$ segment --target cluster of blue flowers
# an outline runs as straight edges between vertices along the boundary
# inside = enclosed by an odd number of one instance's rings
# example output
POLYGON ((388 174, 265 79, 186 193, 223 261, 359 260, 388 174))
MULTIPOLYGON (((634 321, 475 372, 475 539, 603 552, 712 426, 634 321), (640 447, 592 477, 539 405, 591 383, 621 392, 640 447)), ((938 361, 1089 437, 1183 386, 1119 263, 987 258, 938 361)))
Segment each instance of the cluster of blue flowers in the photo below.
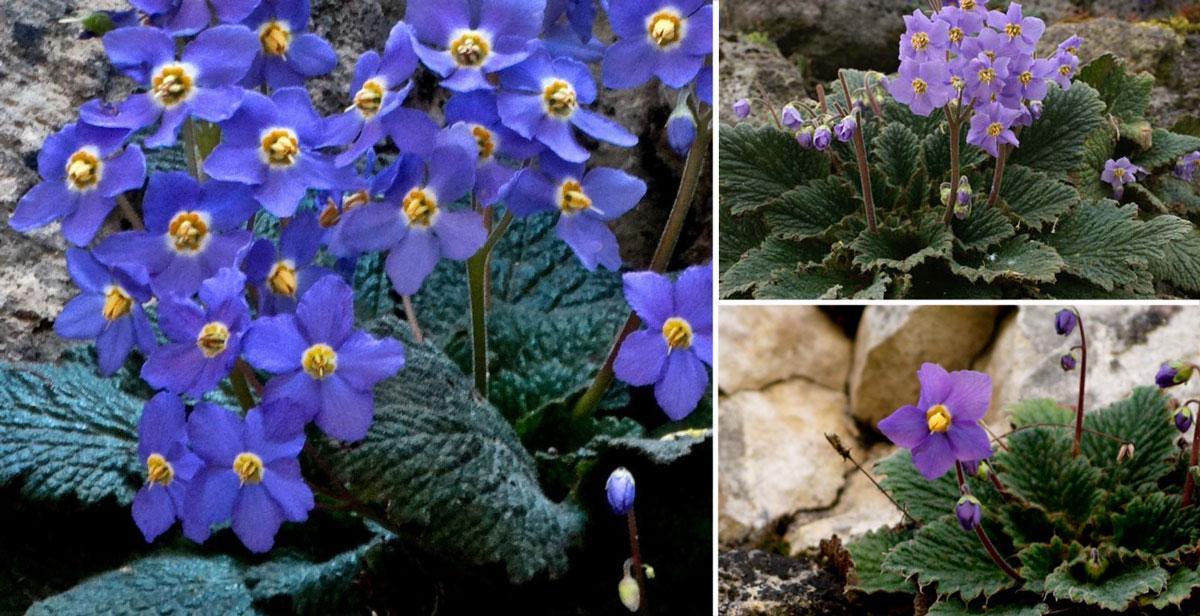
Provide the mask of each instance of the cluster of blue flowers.
POLYGON ((896 100, 906 105, 917 115, 927 116, 937 109, 952 105, 957 109, 973 109, 967 141, 998 158, 1000 145, 1020 146, 1014 128, 1031 125, 1039 115, 1051 81, 1066 90, 1079 67, 1078 50, 1082 40, 1074 36, 1063 42, 1050 58, 1034 58, 1034 52, 1046 26, 1040 19, 1023 16, 1021 4, 1011 3, 1006 12, 988 11, 983 0, 948 2, 930 17, 918 10, 905 18, 906 30, 900 41, 900 66, 898 76, 887 81, 888 90, 896 100))
MULTIPOLYGON (((387 251, 386 270, 398 294, 415 294, 441 259, 467 260, 488 240, 482 209, 504 201, 513 215, 559 212, 557 231, 587 269, 622 267, 616 239, 606 223, 632 209, 646 193, 646 183, 618 169, 586 166, 590 153, 580 135, 626 148, 639 142, 631 132, 592 110, 599 92, 587 63, 602 62, 603 84, 613 89, 639 87, 654 78, 681 91, 669 140, 684 151, 696 136, 692 105, 711 104, 712 6, 703 0, 613 0, 602 2, 618 40, 607 48, 591 35, 597 11, 590 0, 409 0, 405 20, 394 25, 382 53, 370 50, 358 58, 345 112, 322 118, 314 109, 304 82, 332 71, 339 60, 330 44, 308 30, 310 0, 132 0, 103 41, 110 63, 138 84, 138 92, 114 104, 96 100, 83 105, 79 120, 47 139, 37 161, 42 181, 21 199, 9 223, 22 232, 59 221, 69 243, 68 268, 81 293, 66 306, 54 326, 63 337, 96 341, 100 371, 108 376, 122 367, 135 346, 146 358, 140 376, 159 393, 147 403, 140 425, 140 455, 148 479, 134 500, 133 517, 149 542, 181 520, 186 537, 204 542, 214 526, 229 522, 244 545, 256 552, 269 550, 282 521, 303 521, 315 504, 298 462, 309 422, 334 439, 350 442, 364 439, 373 420, 373 386, 403 369, 406 352, 397 340, 375 338, 354 327, 353 290, 343 276, 320 263, 349 262, 366 252, 387 251), (254 370, 271 375, 256 406, 241 414, 204 401, 232 373, 254 382, 254 370), (404 105, 421 64, 451 93, 442 121, 404 105), (142 148, 170 147, 180 141, 198 159, 192 173, 148 174, 142 148), (134 228, 97 239, 100 226, 119 203, 134 228), (260 209, 282 220, 278 240, 253 235, 260 209), (400 155, 378 171, 375 148, 389 139, 400 155), (219 130, 219 141, 206 157, 199 153, 197 134, 219 130), (144 188, 141 221, 123 194, 144 188), (143 307, 156 301, 161 344, 143 307), (318 191, 316 211, 301 206, 308 191, 318 191)), ((696 406, 696 356, 711 364, 711 292, 705 316, 689 293, 672 300, 648 298, 649 322, 664 332, 637 370, 638 384, 667 382, 659 399, 673 417, 696 406)))

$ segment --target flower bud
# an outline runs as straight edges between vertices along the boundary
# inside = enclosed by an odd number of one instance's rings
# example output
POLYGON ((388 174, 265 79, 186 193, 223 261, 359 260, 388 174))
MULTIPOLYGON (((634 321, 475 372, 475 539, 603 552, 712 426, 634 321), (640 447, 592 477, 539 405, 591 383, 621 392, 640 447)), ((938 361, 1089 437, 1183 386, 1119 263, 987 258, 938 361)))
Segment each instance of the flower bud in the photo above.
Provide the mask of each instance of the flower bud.
POLYGON ((735 101, 732 106, 733 111, 736 117, 743 120, 749 116, 751 109, 750 103, 748 99, 743 98, 735 101))
POLYGON ((853 115, 848 115, 841 120, 835 127, 835 131, 837 139, 842 142, 848 142, 853 139, 857 131, 858 125, 856 120, 853 115))
POLYGON ((1135 453, 1134 443, 1128 442, 1122 444, 1119 448, 1116 459, 1119 464, 1134 457, 1135 453))
POLYGON ((1187 382, 1191 378, 1194 366, 1187 362, 1180 360, 1174 361, 1162 364, 1155 378, 1156 383, 1159 387, 1164 389, 1178 385, 1187 382))
POLYGON ((627 566, 624 576, 618 584, 618 594, 621 602, 630 612, 634 612, 638 611, 641 601, 640 594, 640 590, 636 581, 630 574, 627 566))
POLYGON ((810 126, 805 126, 795 133, 795 137, 797 141, 802 149, 811 149, 813 146, 813 141, 814 129, 810 126))
POLYGON ((697 125, 690 108, 686 103, 686 98, 683 98, 670 116, 667 123, 667 132, 668 142, 674 151, 681 155, 686 155, 695 139, 697 131, 697 125))
POLYGON ((1174 422, 1176 427, 1181 433, 1185 433, 1192 427, 1194 419, 1190 407, 1185 406, 1179 409, 1174 416, 1174 422))
POLYGON ((781 120, 783 125, 793 131, 798 129, 803 124, 803 120, 798 110, 789 104, 782 109, 781 120))
POLYGON ((1029 106, 1029 112, 1034 120, 1040 119, 1044 109, 1044 105, 1042 101, 1030 101, 1029 106))
POLYGON ((1077 316, 1074 311, 1067 309, 1062 309, 1056 314, 1055 321, 1055 328, 1058 335, 1065 336, 1072 333, 1077 323, 1077 316))
POLYGON ((968 494, 962 496, 957 503, 955 510, 956 516, 962 528, 968 531, 973 530, 980 524, 982 511, 980 503, 974 496, 968 494))
POLYGON ((828 126, 823 125, 815 129, 813 136, 813 145, 817 150, 822 151, 828 150, 833 138, 832 133, 828 126))
POLYGON ((636 493, 634 477, 625 467, 621 467, 612 472, 606 483, 606 495, 611 508, 617 515, 626 515, 633 507, 636 493))
POLYGON ((1076 365, 1076 359, 1073 353, 1066 353, 1060 359, 1060 365, 1064 371, 1071 371, 1075 369, 1076 365))

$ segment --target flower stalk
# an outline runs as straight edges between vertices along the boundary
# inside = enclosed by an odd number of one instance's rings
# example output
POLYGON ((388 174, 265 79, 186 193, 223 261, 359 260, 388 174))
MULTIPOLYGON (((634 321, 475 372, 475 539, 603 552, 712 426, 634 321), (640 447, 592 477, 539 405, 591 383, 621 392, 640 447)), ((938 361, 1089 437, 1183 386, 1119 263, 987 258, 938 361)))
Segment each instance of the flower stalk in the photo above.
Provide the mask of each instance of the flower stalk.
MULTIPOLYGON (((1087 346, 1084 323, 1082 316, 1077 309, 1071 308, 1077 317, 1080 336, 1079 384, 1072 457, 1080 456, 1083 430, 1084 406, 1084 400, 1086 385, 1087 361, 1087 346)), ((1002 159, 998 159, 998 167, 1002 167, 1002 159)), ((996 190, 994 185, 993 192, 996 190)))
POLYGON ((488 384, 489 378, 487 362, 488 353, 487 328, 487 296, 486 289, 489 278, 487 272, 490 267, 490 257, 496 245, 512 222, 514 215, 507 211, 490 233, 487 240, 477 253, 467 261, 468 286, 471 322, 471 333, 473 349, 473 372, 475 387, 484 397, 488 397, 488 384))
MULTIPOLYGON (((1200 421, 1194 421, 1192 426, 1193 430, 1193 435, 1188 468, 1186 475, 1181 504, 1181 507, 1190 507, 1195 489, 1195 478, 1191 469, 1196 466, 1200 458, 1200 437, 1200 421)), ((1199 410, 1200 408, 1200 400, 1188 400, 1185 405, 1196 403, 1199 410)))
MULTIPOLYGON (((1023 581, 1023 579, 1017 571, 1010 565, 1005 560, 990 540, 982 524, 976 524, 974 530, 982 545, 992 559, 1005 574, 1017 581, 1023 581)), ((964 495, 969 493, 965 480, 964 474, 961 462, 955 462, 955 467, 960 493, 964 495)))
MULTIPOLYGON (((863 197, 868 229, 873 234, 878 233, 870 174, 862 128, 854 132, 853 140, 856 160, 860 178, 860 185, 863 197)), ((851 107, 859 127, 863 126, 861 112, 854 110, 849 88, 843 71, 839 71, 839 80, 845 96, 847 105, 851 107)))
POLYGON ((645 577, 645 571, 642 560, 635 513, 635 508, 631 507, 626 516, 630 542, 631 559, 635 577, 638 585, 640 600, 638 611, 645 613, 647 610, 647 591, 645 577))
MULTIPOLYGON (((999 194, 1002 184, 1007 158, 1012 149, 1012 145, 1002 145, 998 156, 996 162, 990 193, 986 204, 986 208, 990 208, 995 206, 999 198, 999 194)), ((1081 338, 1082 336, 1082 323, 1081 325, 1081 338)))
POLYGON ((947 113, 948 118, 949 132, 951 174, 949 198, 946 205, 943 221, 946 226, 950 226, 953 219, 954 206, 956 202, 961 178, 960 149, 960 138, 962 123, 961 118, 956 114, 947 113))

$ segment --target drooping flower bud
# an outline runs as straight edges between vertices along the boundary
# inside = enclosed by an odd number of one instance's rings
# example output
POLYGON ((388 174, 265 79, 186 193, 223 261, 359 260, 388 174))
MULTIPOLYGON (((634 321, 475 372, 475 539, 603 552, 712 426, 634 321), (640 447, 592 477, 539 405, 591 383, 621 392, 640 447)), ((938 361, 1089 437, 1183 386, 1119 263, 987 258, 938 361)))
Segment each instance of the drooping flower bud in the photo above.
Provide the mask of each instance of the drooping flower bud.
POLYGON ((635 579, 631 575, 627 564, 625 573, 618 585, 618 593, 621 603, 631 612, 637 612, 641 605, 640 591, 639 587, 635 579))
POLYGON ((626 515, 633 507, 636 493, 634 477, 625 467, 621 467, 612 472, 606 483, 606 495, 611 508, 617 515, 626 515))
POLYGON ((1067 309, 1062 309, 1056 314, 1055 321, 1055 328, 1058 335, 1065 336, 1072 333, 1077 323, 1077 316, 1074 311, 1067 309))
POLYGON ((743 98, 735 101, 732 106, 733 111, 736 117, 743 120, 749 116, 751 109, 750 103, 748 99, 743 98))
POLYGON ((1117 462, 1120 463, 1132 459, 1135 454, 1135 448, 1133 442, 1127 442, 1120 445, 1117 455, 1117 462))
POLYGON ((813 146, 813 141, 814 129, 810 126, 805 126, 795 133, 795 137, 797 141, 802 149, 811 149, 813 146))
POLYGON ((968 531, 974 530, 980 524, 982 511, 979 500, 972 495, 968 494, 962 496, 957 503, 955 510, 956 516, 962 528, 968 531))
POLYGON ((668 119, 667 126, 667 132, 668 142, 673 150, 682 156, 687 154, 695 139, 697 131, 697 124, 690 108, 687 103, 687 96, 681 96, 678 104, 668 119))
POLYGON ((1064 371, 1071 371, 1075 369, 1076 365, 1076 359, 1073 353, 1066 353, 1060 359, 1060 365, 1064 371))
POLYGON ((816 128, 813 135, 813 146, 819 151, 824 151, 828 150, 833 138, 832 133, 829 127, 823 125, 816 128))
POLYGON ((1193 373, 1194 366, 1191 364, 1182 360, 1176 360, 1162 364, 1155 378, 1156 383, 1159 387, 1164 389, 1185 383, 1190 379, 1193 373))
POLYGON ((835 133, 838 140, 844 143, 853 139, 858 128, 857 121, 853 115, 847 115, 835 127, 835 133))
POLYGON ((784 126, 793 131, 798 129, 803 123, 803 119, 798 110, 789 104, 783 108, 781 116, 781 121, 784 126))
POLYGON ((1177 410, 1174 416, 1174 422, 1176 427, 1181 433, 1185 433, 1192 427, 1194 419, 1190 407, 1185 406, 1177 410))

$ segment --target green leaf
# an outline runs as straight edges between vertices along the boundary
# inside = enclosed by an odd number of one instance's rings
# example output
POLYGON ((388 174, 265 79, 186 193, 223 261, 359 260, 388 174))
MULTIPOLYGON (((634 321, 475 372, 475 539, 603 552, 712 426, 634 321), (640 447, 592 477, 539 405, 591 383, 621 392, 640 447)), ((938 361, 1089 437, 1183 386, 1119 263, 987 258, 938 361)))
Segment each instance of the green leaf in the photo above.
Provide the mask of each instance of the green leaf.
POLYGON ((718 248, 719 272, 723 274, 746 253, 750 250, 759 246, 769 236, 769 229, 763 216, 758 213, 749 213, 739 216, 732 215, 726 202, 721 200, 718 204, 718 214, 721 231, 721 240, 718 248))
POLYGON ((970 255, 962 258, 956 257, 949 266, 953 272, 973 282, 982 282, 990 284, 998 279, 1009 280, 1016 282, 1050 282, 1055 279, 1055 275, 1065 267, 1063 260, 1053 249, 1022 234, 1004 241, 1001 245, 985 253, 970 255))
POLYGON ((1055 87, 1051 88, 1044 102, 1043 114, 1032 125, 1022 132, 1019 138, 1020 146, 1009 156, 1009 162, 1029 167, 1057 177, 1061 177, 1076 169, 1083 154, 1085 139, 1105 122, 1103 115, 1105 107, 1096 90, 1084 83, 1075 82, 1070 90, 1065 92, 1055 87))
POLYGON ((1168 574, 1163 568, 1152 563, 1134 559, 1126 561, 1118 559, 1113 560, 1105 573, 1096 579, 1091 579, 1082 573, 1083 562, 1090 557, 1085 549, 1074 561, 1063 563, 1045 579, 1045 591, 1060 600, 1093 605, 1112 611, 1123 611, 1140 595, 1159 592, 1166 586, 1168 574))
POLYGON ((1196 150, 1200 150, 1200 137, 1174 133, 1161 129, 1154 129, 1153 134, 1153 147, 1133 157, 1133 162, 1151 171, 1169 165, 1173 165, 1179 157, 1196 150))
POLYGON ((1014 581, 1000 569, 987 553, 974 533, 961 529, 954 515, 950 513, 920 528, 913 539, 899 545, 884 558, 883 568, 908 578, 915 575, 920 586, 937 583, 937 595, 942 596, 958 593, 966 600, 981 596, 989 596, 1014 585, 1014 581))
POLYGON ((930 258, 949 257, 953 246, 953 235, 940 221, 930 218, 921 223, 902 223, 896 226, 879 226, 877 234, 865 229, 849 246, 857 253, 853 261, 854 265, 867 269, 876 269, 886 267, 906 272, 930 258))
POLYGON ((814 259, 821 259, 827 252, 827 246, 816 242, 804 243, 773 237, 768 239, 759 247, 749 251, 720 277, 720 296, 725 297, 763 287, 777 277, 794 271, 802 264, 814 259))
POLYGON ((1160 492, 1152 492, 1133 499, 1125 508, 1124 512, 1112 515, 1113 540, 1116 545, 1140 554, 1173 557, 1182 549, 1190 549, 1194 544, 1197 533, 1196 525, 1200 518, 1195 507, 1181 508, 1181 497, 1160 492))
POLYGON ((1118 463, 1116 459, 1120 443, 1085 432, 1082 442, 1082 450, 1093 466, 1102 471, 1101 485, 1111 491, 1119 486, 1127 486, 1138 491, 1153 490, 1156 482, 1170 471, 1175 451, 1174 441, 1178 434, 1174 426, 1172 415, 1167 409, 1167 396, 1156 386, 1137 387, 1130 396, 1098 411, 1085 414, 1084 426, 1092 430, 1115 436, 1125 442, 1132 442, 1136 448, 1133 459, 1118 463))
POLYGON ((1007 602, 985 601, 986 608, 982 609, 970 606, 957 598, 949 597, 941 599, 928 609, 927 616, 976 616, 981 613, 991 616, 1042 616, 1049 613, 1050 607, 1041 603, 1032 603, 1023 601, 1007 602))
POLYGON ((1074 425, 1074 412, 1053 400, 1047 399, 1033 399, 1018 402, 1010 408, 1010 421, 1014 428, 1044 423, 1068 425, 1074 425))
POLYGON ((374 334, 402 338, 408 347, 407 368, 375 388, 376 419, 366 439, 352 447, 336 447, 324 442, 322 449, 331 469, 358 499, 384 512, 392 525, 428 549, 461 564, 479 566, 495 563, 504 566, 513 582, 523 582, 545 572, 554 578, 566 571, 568 549, 577 542, 582 521, 575 506, 553 503, 541 492, 534 462, 500 412, 474 393, 468 378, 431 344, 415 345, 405 325, 391 317, 373 323, 374 334))
POLYGON ((1015 235, 1015 230, 1001 211, 997 208, 987 208, 982 202, 973 206, 968 216, 964 219, 953 218, 952 226, 956 243, 966 250, 983 251, 1015 235))
POLYGON ((910 451, 901 449, 876 463, 874 468, 876 475, 885 475, 880 481, 881 486, 898 502, 907 509, 909 514, 921 522, 930 522, 953 511, 960 495, 958 487, 953 473, 948 473, 936 480, 931 481, 921 476, 914 466, 910 451))
POLYGON ((143 403, 122 390, 118 379, 101 377, 91 354, 80 349, 66 355, 62 364, 0 364, 0 484, 19 479, 23 480, 23 494, 30 499, 56 499, 72 495, 88 505, 109 497, 124 505, 130 503, 140 483, 140 464, 137 458, 137 427, 143 403))
POLYGON ((1166 587, 1155 596, 1150 603, 1154 608, 1162 610, 1174 606, 1179 606, 1184 601, 1191 597, 1195 589, 1200 586, 1200 572, 1184 566, 1171 572, 1166 587))
POLYGON ((892 279, 884 272, 860 272, 834 255, 819 264, 811 263, 800 268, 777 272, 772 281, 761 288, 754 296, 759 299, 883 299, 892 279))
POLYGON ((1082 547, 1077 543, 1068 543, 1056 536, 1047 543, 1040 543, 1031 545, 1017 553, 1021 564, 1019 571, 1025 582, 1023 588, 1032 592, 1045 593, 1045 578, 1063 563, 1073 560, 1081 553, 1082 547))
POLYGON ((1100 472, 1089 464, 1087 458, 1072 456, 1072 435, 1069 429, 1043 427, 1026 429, 1012 434, 1008 437, 1008 449, 998 453, 995 458, 997 466, 1002 470, 1006 487, 1013 493, 1053 514, 1061 513, 1074 523, 1080 524, 1086 521, 1099 503, 1102 495, 1099 488, 1100 472))
POLYGON ((846 545, 846 549, 850 553, 854 563, 854 572, 847 582, 847 588, 867 593, 882 592, 913 592, 914 588, 913 584, 900 575, 882 569, 882 563, 888 552, 901 543, 912 538, 915 533, 910 529, 898 529, 882 528, 868 533, 846 545))
POLYGON ((1182 238, 1165 244, 1162 258, 1150 262, 1150 271, 1159 279, 1169 283, 1178 289, 1193 295, 1200 294, 1200 230, 1194 229, 1182 238))
POLYGON ((238 564, 227 556, 201 556, 185 554, 164 554, 143 558, 121 568, 94 577, 65 592, 33 605, 27 613, 31 615, 71 616, 76 615, 170 613, 255 614, 251 604, 251 596, 243 581, 238 564))
POLYGON ((1022 223, 1035 230, 1040 230, 1045 224, 1054 222, 1063 214, 1079 203, 1079 194, 1069 186, 1057 181, 1045 174, 1020 165, 1007 165, 1000 190, 1000 196, 1010 212, 1022 223))
POLYGON ((1164 244, 1184 237, 1193 228, 1187 221, 1171 216, 1158 216, 1144 223, 1136 218, 1137 207, 1133 205, 1120 206, 1108 199, 1097 202, 1085 202, 1060 219, 1056 231, 1041 237, 1061 255, 1067 266, 1066 272, 1080 276, 1110 292, 1118 286, 1134 286, 1140 279, 1135 270, 1145 270, 1152 261, 1162 258, 1164 244))
POLYGON ((1106 112, 1127 125, 1144 120, 1155 78, 1147 72, 1129 76, 1122 64, 1113 54, 1104 54, 1080 69, 1076 80, 1087 83, 1094 88, 1107 107, 1106 112))
POLYGON ((1112 197, 1112 187, 1103 181, 1101 176, 1107 161, 1115 157, 1114 151, 1117 141, 1117 131, 1110 123, 1105 123, 1091 133, 1085 141, 1083 155, 1076 173, 1077 179, 1075 183, 1081 196, 1086 199, 1096 200, 1112 197))
POLYGON ((773 235, 789 240, 803 240, 822 235, 844 218, 857 212, 861 207, 861 201, 850 186, 844 181, 834 177, 816 180, 782 195, 779 200, 763 210, 773 235))
POLYGON ((770 205, 784 193, 814 179, 829 175, 829 164, 826 156, 814 150, 803 150, 790 134, 772 127, 756 127, 746 123, 733 126, 723 125, 720 130, 720 174, 719 189, 722 201, 727 201, 731 212, 736 215, 770 205))
POLYGON ((903 188, 914 178, 920 158, 922 144, 916 134, 902 123, 891 123, 886 126, 872 142, 872 154, 877 160, 879 167, 887 176, 889 182, 898 188, 903 188))
POLYGON ((373 540, 323 562, 315 562, 298 555, 283 553, 273 554, 271 560, 246 569, 244 577, 255 604, 269 603, 274 606, 287 607, 290 613, 315 614, 348 613, 361 606, 363 599, 354 587, 357 577, 364 568, 366 555, 383 544, 383 535, 377 535, 373 540))

